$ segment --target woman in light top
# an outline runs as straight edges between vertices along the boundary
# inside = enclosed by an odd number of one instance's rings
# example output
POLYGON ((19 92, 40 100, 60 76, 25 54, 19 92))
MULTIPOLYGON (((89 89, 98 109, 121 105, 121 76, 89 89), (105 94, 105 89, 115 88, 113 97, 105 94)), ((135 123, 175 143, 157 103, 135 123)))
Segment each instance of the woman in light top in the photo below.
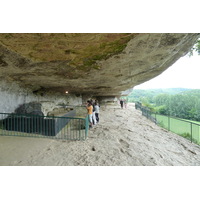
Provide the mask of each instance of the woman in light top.
POLYGON ((95 100, 94 108, 95 106, 95 113, 97 124, 99 121, 99 106, 97 102, 95 100))

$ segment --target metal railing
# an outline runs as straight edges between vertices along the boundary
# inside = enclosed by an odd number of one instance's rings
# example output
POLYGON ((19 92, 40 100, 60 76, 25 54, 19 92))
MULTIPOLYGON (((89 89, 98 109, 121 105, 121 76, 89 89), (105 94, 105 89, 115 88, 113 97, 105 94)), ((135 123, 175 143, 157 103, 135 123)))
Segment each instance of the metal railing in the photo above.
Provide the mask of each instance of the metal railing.
POLYGON ((192 142, 197 144, 200 145, 200 124, 197 123, 199 122, 193 122, 188 120, 180 119, 175 117, 158 114, 151 112, 148 108, 141 105, 141 103, 135 103, 135 107, 136 109, 140 109, 142 111, 142 115, 149 119, 158 125, 167 130, 177 134, 191 141, 192 142))
MULTIPOLYGON (((55 139, 72 140, 85 140, 87 137, 89 128, 88 117, 74 117, 63 115, 65 116, 44 116, 24 114, 2 113, 0 113, 0 135, 5 136, 19 136, 26 137, 49 138, 55 139)), ((76 111, 71 111, 74 112, 76 111)))

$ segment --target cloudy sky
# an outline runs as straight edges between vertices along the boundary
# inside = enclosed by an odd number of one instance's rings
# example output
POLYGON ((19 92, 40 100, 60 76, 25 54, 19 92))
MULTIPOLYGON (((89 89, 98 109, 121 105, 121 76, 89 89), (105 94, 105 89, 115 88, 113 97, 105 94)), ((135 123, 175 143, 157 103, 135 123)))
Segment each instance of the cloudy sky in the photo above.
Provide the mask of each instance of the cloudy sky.
POLYGON ((161 74, 153 79, 150 80, 142 84, 135 87, 133 88, 136 89, 143 89, 164 88, 183 88, 200 89, 200 55, 194 54, 194 55, 190 57, 187 55, 181 58, 175 63, 161 74))

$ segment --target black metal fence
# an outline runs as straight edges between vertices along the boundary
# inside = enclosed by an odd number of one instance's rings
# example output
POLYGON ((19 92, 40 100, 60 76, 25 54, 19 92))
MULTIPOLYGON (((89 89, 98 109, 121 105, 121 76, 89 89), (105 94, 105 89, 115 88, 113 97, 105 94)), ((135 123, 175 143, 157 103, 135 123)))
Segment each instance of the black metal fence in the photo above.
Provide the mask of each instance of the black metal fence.
POLYGON ((75 117, 75 110, 73 110, 60 117, 58 116, 46 116, 32 115, 24 114, 4 113, 0 113, 0 135, 7 136, 18 136, 29 137, 50 138, 68 140, 85 140, 87 137, 89 128, 88 117, 75 117))
POLYGON ((192 142, 197 144, 200 145, 200 122, 198 125, 198 122, 193 122, 188 120, 180 119, 175 117, 158 114, 152 112, 146 107, 142 106, 142 104, 138 102, 134 104, 136 109, 140 109, 142 111, 142 115, 149 119, 163 128, 167 129, 167 130, 177 134, 191 141, 192 142))

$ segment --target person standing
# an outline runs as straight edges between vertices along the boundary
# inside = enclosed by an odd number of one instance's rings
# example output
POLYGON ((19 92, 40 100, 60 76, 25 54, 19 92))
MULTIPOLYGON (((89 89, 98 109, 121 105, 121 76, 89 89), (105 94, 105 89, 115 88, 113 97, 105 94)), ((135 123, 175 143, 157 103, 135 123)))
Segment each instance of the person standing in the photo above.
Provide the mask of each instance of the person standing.
POLYGON ((123 109, 123 103, 124 103, 122 99, 120 99, 121 108, 123 109))
POLYGON ((100 108, 97 102, 95 100, 94 108, 95 106, 95 113, 97 124, 99 121, 99 108, 100 108))
POLYGON ((87 101, 86 110, 87 108, 88 114, 88 119, 90 124, 90 128, 92 128, 93 123, 92 119, 93 109, 92 103, 89 101, 87 101))
POLYGON ((127 108, 127 101, 128 100, 124 99, 124 107, 127 108))
POLYGON ((96 125, 96 118, 95 113, 94 102, 91 98, 91 103, 93 107, 92 117, 93 125, 96 125))

